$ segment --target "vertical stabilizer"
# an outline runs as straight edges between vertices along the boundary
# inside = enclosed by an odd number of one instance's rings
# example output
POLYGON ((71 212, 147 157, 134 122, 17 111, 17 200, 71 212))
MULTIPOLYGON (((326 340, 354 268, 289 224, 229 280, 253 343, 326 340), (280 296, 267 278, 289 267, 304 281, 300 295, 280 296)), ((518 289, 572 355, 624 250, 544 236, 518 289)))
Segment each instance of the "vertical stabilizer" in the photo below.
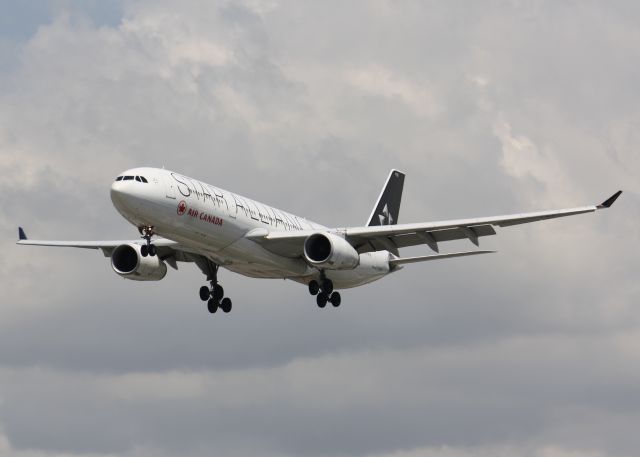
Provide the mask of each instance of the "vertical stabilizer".
POLYGON ((399 214, 405 174, 397 170, 392 169, 386 182, 369 218, 367 225, 372 226, 392 225, 398 223, 399 214))

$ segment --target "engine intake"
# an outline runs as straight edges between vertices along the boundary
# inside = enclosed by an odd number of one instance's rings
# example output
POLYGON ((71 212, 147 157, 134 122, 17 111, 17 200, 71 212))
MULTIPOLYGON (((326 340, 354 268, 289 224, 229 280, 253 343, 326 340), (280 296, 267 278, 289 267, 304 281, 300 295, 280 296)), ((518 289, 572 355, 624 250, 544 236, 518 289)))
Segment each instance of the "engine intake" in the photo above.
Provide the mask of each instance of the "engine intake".
POLYGON ((359 263, 360 257, 357 251, 343 238, 331 233, 317 233, 309 236, 305 241, 304 246, 304 256, 306 261, 312 266, 329 269, 352 269, 357 267, 359 263))
POLYGON ((111 255, 111 262, 113 270, 121 276, 127 279, 142 281, 157 281, 163 279, 166 274, 167 270, 166 264, 157 256, 149 256, 143 257, 141 254, 141 245, 135 244, 124 244, 115 248, 111 255))

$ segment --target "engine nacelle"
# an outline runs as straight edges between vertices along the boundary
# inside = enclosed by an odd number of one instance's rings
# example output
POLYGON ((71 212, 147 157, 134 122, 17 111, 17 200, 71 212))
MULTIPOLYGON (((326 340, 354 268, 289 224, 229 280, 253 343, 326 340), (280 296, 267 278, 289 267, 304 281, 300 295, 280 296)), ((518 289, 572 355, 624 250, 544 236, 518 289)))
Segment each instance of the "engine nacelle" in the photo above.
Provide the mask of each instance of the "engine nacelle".
POLYGON ((359 263, 360 257, 357 251, 343 238, 337 235, 330 233, 317 233, 309 236, 305 241, 304 246, 304 258, 311 266, 327 269, 339 270, 346 269, 353 269, 357 267, 359 263))
POLYGON ((166 264, 157 256, 149 256, 143 257, 141 254, 141 245, 135 244, 124 244, 115 248, 111 255, 111 262, 113 270, 121 276, 127 279, 142 281, 157 281, 163 279, 166 274, 167 270, 166 264))

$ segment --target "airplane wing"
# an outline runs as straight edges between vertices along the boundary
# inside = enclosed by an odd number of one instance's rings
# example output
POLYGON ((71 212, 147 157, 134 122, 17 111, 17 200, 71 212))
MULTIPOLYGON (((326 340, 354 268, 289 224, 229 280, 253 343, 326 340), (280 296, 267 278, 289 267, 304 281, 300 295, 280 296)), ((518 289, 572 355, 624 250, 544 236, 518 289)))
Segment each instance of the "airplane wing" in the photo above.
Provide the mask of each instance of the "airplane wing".
MULTIPOLYGON (((143 239, 125 240, 89 241, 68 241, 46 240, 34 240, 27 238, 26 234, 23 228, 19 227, 18 231, 19 239, 16 244, 23 245, 27 245, 57 247, 70 247, 88 249, 101 249, 105 257, 110 257, 113 250, 117 247, 123 244, 142 244, 146 243, 143 239)), ((192 256, 185 255, 185 251, 179 243, 165 238, 153 239, 153 243, 156 247, 158 251, 158 256, 163 260, 167 261, 173 268, 177 269, 175 261, 192 261, 192 256)))
MULTIPOLYGON (((397 255, 398 248, 426 244, 435 252, 439 252, 438 243, 451 240, 468 239, 479 247, 479 238, 496 234, 494 227, 506 227, 544 220, 593 212, 610 207, 623 191, 618 191, 601 204, 567 209, 489 217, 420 223, 359 227, 331 230, 346 238, 360 253, 382 250, 387 250, 397 255)), ((267 250, 290 257, 302 256, 304 243, 307 237, 318 231, 280 232, 269 232, 263 228, 254 233, 250 232, 247 237, 263 245, 267 250)))
MULTIPOLYGON (((23 228, 19 226, 18 231, 19 239, 16 244, 25 245, 47 246, 56 247, 70 247, 90 249, 101 249, 104 251, 110 251, 122 244, 144 244, 144 241, 140 239, 130 240, 89 241, 66 241, 44 240, 34 240, 27 238, 26 234, 23 228)), ((177 247, 180 243, 163 238, 158 239, 154 239, 153 243, 158 247, 177 247)))

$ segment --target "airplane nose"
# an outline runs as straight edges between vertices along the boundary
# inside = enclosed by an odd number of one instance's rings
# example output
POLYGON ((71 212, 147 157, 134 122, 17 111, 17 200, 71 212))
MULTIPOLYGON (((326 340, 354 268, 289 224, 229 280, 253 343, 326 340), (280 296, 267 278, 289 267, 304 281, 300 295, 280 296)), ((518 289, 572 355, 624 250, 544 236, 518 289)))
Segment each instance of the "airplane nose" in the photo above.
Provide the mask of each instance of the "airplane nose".
POLYGON ((110 192, 110 196, 112 203, 118 212, 131 222, 133 218, 138 222, 142 216, 148 213, 153 205, 155 194, 155 187, 149 181, 149 179, 153 180, 148 169, 137 168, 125 171, 112 182, 110 192))
POLYGON ((125 193, 121 182, 116 181, 112 184, 110 193, 111 195, 112 200, 115 198, 121 198, 125 193))
POLYGON ((127 207, 127 203, 131 194, 129 187, 121 181, 116 181, 111 185, 110 195, 112 202, 116 208, 122 210, 127 207))

